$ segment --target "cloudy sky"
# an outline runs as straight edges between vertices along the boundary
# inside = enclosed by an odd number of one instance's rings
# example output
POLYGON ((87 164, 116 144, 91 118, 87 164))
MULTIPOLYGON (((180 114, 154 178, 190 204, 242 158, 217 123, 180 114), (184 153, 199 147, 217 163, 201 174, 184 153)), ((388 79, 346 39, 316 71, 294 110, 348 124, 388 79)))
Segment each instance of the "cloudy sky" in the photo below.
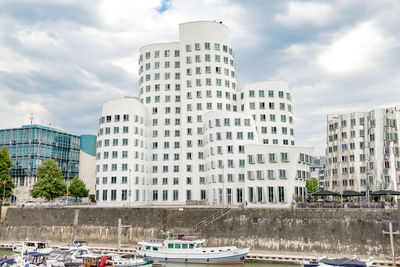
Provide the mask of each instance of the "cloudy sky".
POLYGON ((102 103, 108 99, 138 94, 138 48, 149 43, 174 41, 178 40, 178 23, 197 20, 222 20, 231 30, 232 44, 235 51, 239 85, 266 80, 283 79, 288 81, 293 94, 297 145, 314 146, 316 155, 322 155, 325 147, 325 126, 327 114, 369 110, 379 107, 400 105, 400 0, 350 0, 310 1, 256 0, 250 1, 236 0, 145 0, 0 0, 0 128, 15 127, 29 123, 29 117, 32 113, 37 123, 49 124, 76 134, 95 133, 102 103))

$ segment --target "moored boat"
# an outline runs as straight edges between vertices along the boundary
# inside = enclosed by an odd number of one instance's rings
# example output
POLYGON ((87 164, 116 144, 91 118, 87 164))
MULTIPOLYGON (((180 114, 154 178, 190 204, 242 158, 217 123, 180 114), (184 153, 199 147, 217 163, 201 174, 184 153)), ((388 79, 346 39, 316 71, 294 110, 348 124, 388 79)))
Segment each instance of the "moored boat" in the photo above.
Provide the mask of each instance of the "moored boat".
POLYGON ((239 264, 244 262, 248 253, 250 248, 237 248, 236 246, 216 247, 203 247, 204 239, 199 239, 194 236, 184 236, 179 239, 172 240, 168 239, 164 240, 157 240, 155 239, 138 242, 137 253, 139 256, 162 262, 175 262, 192 263, 215 264, 239 264))
POLYGON ((13 250, 15 253, 19 253, 23 252, 24 254, 27 253, 32 252, 49 253, 52 249, 49 245, 50 241, 23 241, 22 243, 13 245, 13 250))
POLYGON ((67 245, 62 246, 58 247, 58 250, 68 250, 75 249, 81 247, 87 247, 87 245, 88 245, 86 241, 78 240, 74 240, 73 242, 67 245))
POLYGON ((97 254, 93 254, 91 255, 87 255, 82 258, 82 262, 84 267, 104 267, 108 266, 123 267, 138 267, 136 266, 145 267, 151 267, 153 263, 153 261, 151 260, 131 258, 125 258, 118 254, 109 254, 103 255, 97 254))
POLYGON ((5 267, 14 266, 16 263, 15 259, 11 258, 4 257, 6 258, 0 258, 0 267, 5 267))
POLYGON ((334 266, 347 267, 368 267, 372 266, 373 260, 372 262, 372 258, 370 258, 366 261, 362 261, 356 258, 357 257, 349 258, 341 258, 329 259, 324 257, 324 258, 319 259, 318 261, 314 261, 304 262, 302 265, 305 267, 330 267, 334 266))

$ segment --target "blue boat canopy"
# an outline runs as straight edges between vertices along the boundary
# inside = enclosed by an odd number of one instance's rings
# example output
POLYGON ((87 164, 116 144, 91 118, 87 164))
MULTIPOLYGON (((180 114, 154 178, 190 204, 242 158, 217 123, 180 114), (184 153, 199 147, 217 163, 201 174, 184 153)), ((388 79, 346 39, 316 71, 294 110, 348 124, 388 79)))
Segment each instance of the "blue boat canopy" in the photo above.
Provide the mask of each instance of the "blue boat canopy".
POLYGON ((0 259, 0 266, 4 266, 3 265, 5 266, 15 264, 15 260, 13 259, 7 258, 4 258, 0 259))

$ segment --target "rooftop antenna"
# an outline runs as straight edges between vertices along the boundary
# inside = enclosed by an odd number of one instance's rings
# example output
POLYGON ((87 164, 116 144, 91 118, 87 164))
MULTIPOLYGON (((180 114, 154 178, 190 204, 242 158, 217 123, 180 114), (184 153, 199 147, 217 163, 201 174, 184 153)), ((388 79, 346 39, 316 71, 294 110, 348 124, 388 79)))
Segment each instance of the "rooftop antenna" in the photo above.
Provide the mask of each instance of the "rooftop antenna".
POLYGON ((32 112, 29 117, 30 121, 31 126, 33 124, 33 120, 34 118, 32 112))

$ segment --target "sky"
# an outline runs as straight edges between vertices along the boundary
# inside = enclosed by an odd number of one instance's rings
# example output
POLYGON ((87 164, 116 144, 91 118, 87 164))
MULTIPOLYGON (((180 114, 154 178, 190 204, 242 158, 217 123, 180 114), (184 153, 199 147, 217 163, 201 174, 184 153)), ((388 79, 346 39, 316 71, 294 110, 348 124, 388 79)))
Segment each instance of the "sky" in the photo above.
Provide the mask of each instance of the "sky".
POLYGON ((203 20, 223 21, 230 29, 240 88, 248 83, 279 79, 288 80, 293 99, 296 144, 300 146, 311 146, 315 148, 314 155, 323 155, 326 141, 326 115, 331 114, 370 110, 383 107, 400 105, 400 0, 344 0, 310 1, 258 0, 93 0, 89 1, 73 0, 0 0, 0 129, 15 127, 30 123, 30 115, 34 117, 33 122, 59 128, 75 134, 96 133, 102 104, 107 100, 127 96, 138 96, 138 49, 146 44, 178 41, 178 24, 190 21, 203 20))

